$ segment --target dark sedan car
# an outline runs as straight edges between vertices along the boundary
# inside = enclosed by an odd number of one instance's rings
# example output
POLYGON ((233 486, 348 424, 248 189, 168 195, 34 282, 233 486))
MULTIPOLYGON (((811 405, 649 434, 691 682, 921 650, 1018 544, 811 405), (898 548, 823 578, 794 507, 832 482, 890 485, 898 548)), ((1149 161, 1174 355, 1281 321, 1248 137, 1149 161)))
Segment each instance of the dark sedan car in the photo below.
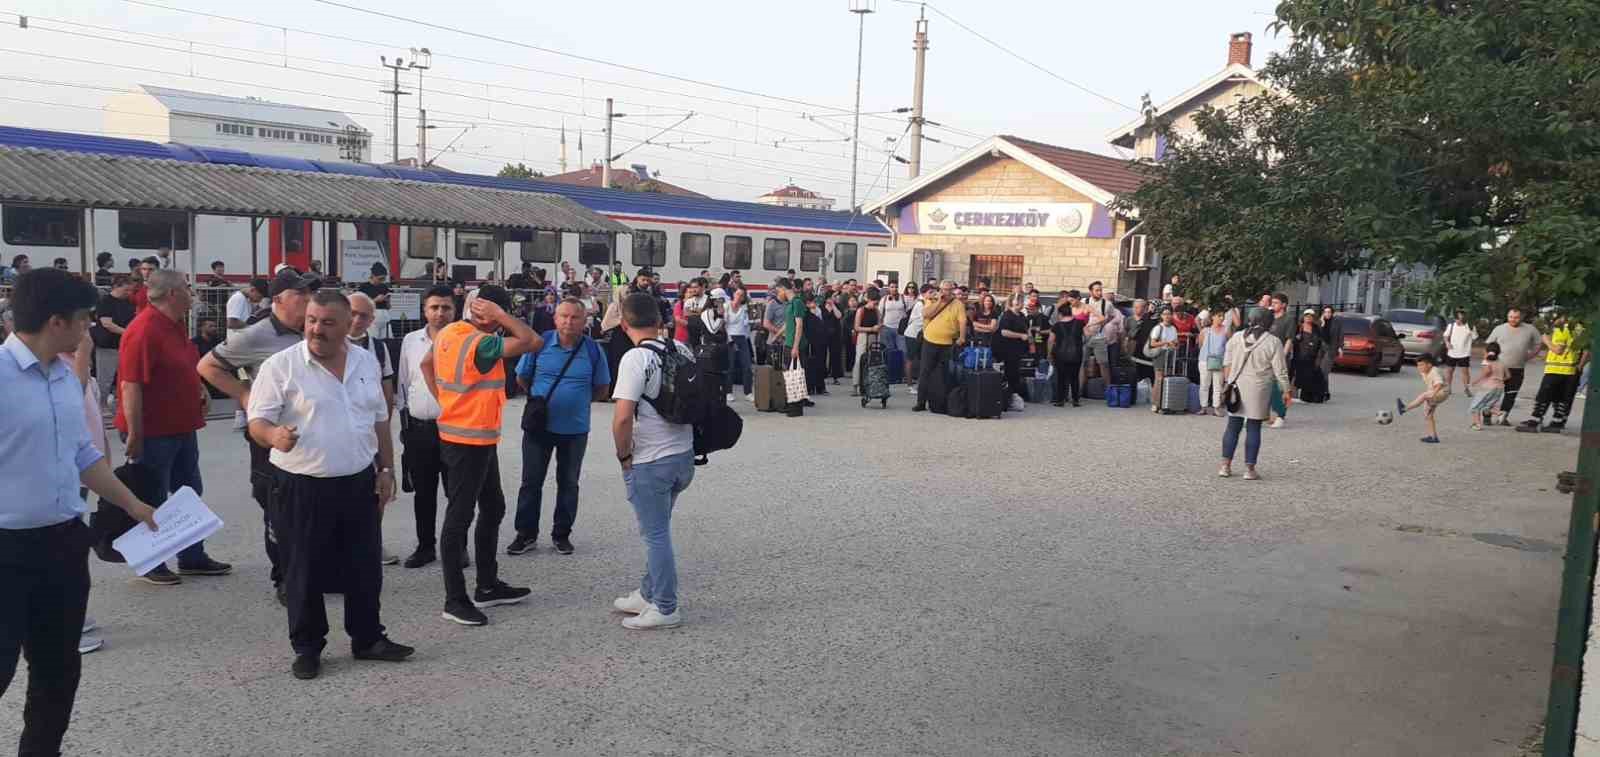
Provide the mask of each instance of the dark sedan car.
POLYGON ((1404 363, 1404 350, 1401 342, 1389 321, 1381 316, 1354 314, 1338 314, 1335 325, 1338 340, 1335 367, 1361 369, 1369 376, 1376 376, 1380 369, 1386 368, 1393 372, 1400 372, 1404 363))

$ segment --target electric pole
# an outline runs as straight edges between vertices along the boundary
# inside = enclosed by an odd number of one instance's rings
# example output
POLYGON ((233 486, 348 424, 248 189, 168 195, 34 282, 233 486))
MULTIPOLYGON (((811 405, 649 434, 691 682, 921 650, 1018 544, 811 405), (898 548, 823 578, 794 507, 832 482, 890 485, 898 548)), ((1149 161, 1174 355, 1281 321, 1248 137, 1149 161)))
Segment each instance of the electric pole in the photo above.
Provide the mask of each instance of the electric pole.
POLYGON ((864 46, 864 23, 866 15, 874 12, 874 0, 851 0, 850 12, 858 15, 858 61, 855 94, 854 123, 853 135, 851 140, 852 158, 851 185, 851 209, 858 207, 857 184, 859 157, 859 124, 860 126, 862 70, 864 46))
POLYGON ((426 111, 422 106, 423 72, 431 67, 431 51, 427 48, 411 48, 413 57, 410 67, 417 71, 417 77, 418 139, 417 143, 418 155, 418 168, 424 167, 428 164, 427 145, 427 134, 428 128, 426 111))
POLYGON ((915 63, 914 87, 912 113, 910 121, 910 159, 909 168, 910 178, 914 179, 920 174, 921 164, 921 151, 923 136, 923 109, 925 57, 928 48, 927 23, 926 17, 919 17, 916 23, 916 31, 914 39, 915 63))
MULTIPOLYGON (((613 109, 613 99, 608 97, 606 101, 606 121, 604 147, 604 157, 602 167, 602 186, 607 189, 611 188, 610 178, 611 172, 611 164, 613 160, 613 123, 614 119, 627 117, 625 113, 616 113, 613 109)), ((581 149, 581 130, 580 132, 580 151, 581 149)))
POLYGON ((397 57, 391 65, 386 56, 380 56, 380 60, 383 66, 393 71, 393 88, 389 90, 381 90, 380 93, 393 95, 391 143, 393 163, 399 163, 399 99, 401 95, 411 93, 400 88, 399 76, 401 71, 409 68, 402 59, 397 57))

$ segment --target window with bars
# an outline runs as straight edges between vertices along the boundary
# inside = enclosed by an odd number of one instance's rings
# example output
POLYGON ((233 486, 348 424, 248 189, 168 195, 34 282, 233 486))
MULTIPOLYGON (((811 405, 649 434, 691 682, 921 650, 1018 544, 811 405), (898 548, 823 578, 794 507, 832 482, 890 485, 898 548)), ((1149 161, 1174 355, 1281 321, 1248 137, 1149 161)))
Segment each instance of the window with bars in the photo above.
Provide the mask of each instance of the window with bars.
POLYGON ((1000 292, 1011 292, 1015 286, 1023 283, 1024 267, 1024 257, 1019 255, 972 255, 970 261, 968 286, 975 288, 981 280, 987 279, 991 291, 1000 292))
POLYGON ((752 267, 752 238, 747 236, 724 236, 723 267, 732 270, 746 270, 752 267))
POLYGON ((769 238, 764 240, 763 253, 763 269, 770 271, 785 271, 789 268, 790 252, 790 239, 769 238))
POLYGON ((656 268, 665 267, 667 260, 667 235, 664 231, 642 230, 635 230, 632 235, 633 244, 632 257, 632 264, 636 266, 648 266, 656 268))

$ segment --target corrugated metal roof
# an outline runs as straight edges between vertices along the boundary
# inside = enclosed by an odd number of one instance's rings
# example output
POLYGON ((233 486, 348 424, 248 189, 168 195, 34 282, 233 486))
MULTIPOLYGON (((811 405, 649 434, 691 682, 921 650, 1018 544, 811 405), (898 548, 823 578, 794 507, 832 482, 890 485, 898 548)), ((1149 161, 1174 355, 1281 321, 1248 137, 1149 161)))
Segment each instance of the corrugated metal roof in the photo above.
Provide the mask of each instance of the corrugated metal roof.
POLYGON ((224 120, 234 120, 283 125, 327 131, 333 130, 342 131, 350 127, 365 129, 343 112, 272 102, 249 98, 234 97, 140 84, 142 89, 171 112, 208 116, 224 120))
POLYGON ((209 164, 174 160, 0 146, 0 201, 83 207, 190 211, 205 214, 308 218, 313 220, 376 221, 410 225, 494 229, 528 228, 565 232, 628 233, 630 229, 563 197, 549 194, 306 171, 209 164))

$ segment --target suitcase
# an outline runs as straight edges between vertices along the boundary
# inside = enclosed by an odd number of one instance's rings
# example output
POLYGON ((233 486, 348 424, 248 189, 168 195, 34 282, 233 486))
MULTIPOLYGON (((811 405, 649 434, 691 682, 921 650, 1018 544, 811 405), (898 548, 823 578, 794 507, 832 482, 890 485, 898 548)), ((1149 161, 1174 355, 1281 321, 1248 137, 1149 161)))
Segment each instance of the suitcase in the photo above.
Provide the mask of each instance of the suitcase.
POLYGON ((968 406, 967 417, 987 419, 1000 417, 1005 407, 1007 395, 1005 387, 1003 374, 997 371, 975 371, 964 375, 963 384, 966 390, 968 406))
POLYGON ((1085 398, 1090 399, 1104 399, 1106 395, 1106 383, 1104 379, 1100 377, 1095 377, 1086 380, 1083 393, 1085 398))
POLYGON ((1134 369, 1129 366, 1120 366, 1115 366, 1110 369, 1111 377, 1111 384, 1116 385, 1126 385, 1131 386, 1136 383, 1136 377, 1134 369))
POLYGON ((905 352, 898 350, 885 350, 885 363, 888 369, 888 381, 892 384, 905 383, 905 352))
POLYGON ((754 402, 755 409, 762 412, 775 412, 784 410, 786 392, 782 372, 771 365, 759 365, 753 368, 754 402))
POLYGON ((881 400, 882 407, 886 407, 890 393, 888 369, 884 362, 884 351, 880 343, 870 343, 866 354, 861 358, 865 364, 863 380, 863 389, 860 406, 864 407, 872 400, 881 400))
POLYGON ((1025 393, 1028 402, 1035 403, 1041 403, 1051 401, 1053 397, 1054 388, 1052 379, 1033 376, 1024 378, 1025 393))
POLYGON ((1201 398, 1198 384, 1190 382, 1187 388, 1187 392, 1186 411, 1192 414, 1198 414, 1201 410, 1201 398))
POLYGON ((1188 409, 1189 388, 1190 384, 1187 378, 1182 376, 1164 376, 1160 387, 1159 410, 1163 413, 1185 413, 1188 409))

